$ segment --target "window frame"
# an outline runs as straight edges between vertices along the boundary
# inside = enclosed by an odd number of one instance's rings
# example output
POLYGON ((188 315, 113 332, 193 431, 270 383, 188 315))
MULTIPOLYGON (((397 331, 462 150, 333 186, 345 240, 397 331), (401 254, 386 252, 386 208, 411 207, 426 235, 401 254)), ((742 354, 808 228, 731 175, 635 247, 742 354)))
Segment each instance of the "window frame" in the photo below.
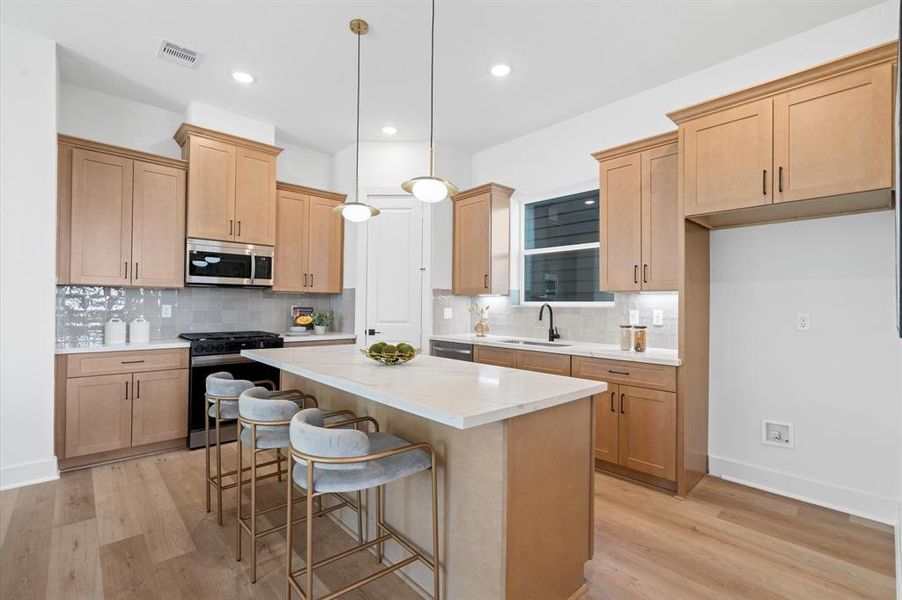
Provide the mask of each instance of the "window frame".
MULTIPOLYGON (((526 207, 531 204, 558 199, 568 196, 576 196, 596 191, 595 187, 586 190, 578 191, 549 198, 537 198, 519 202, 519 238, 518 251, 519 301, 519 306, 536 307, 541 306, 547 302, 531 301, 525 301, 525 264, 526 256, 592 249, 598 249, 600 259, 601 246, 599 228, 599 241, 579 244, 531 249, 525 249, 526 233, 526 207)), ((553 307, 615 307, 615 301, 574 301, 559 300, 546 303, 553 307)))

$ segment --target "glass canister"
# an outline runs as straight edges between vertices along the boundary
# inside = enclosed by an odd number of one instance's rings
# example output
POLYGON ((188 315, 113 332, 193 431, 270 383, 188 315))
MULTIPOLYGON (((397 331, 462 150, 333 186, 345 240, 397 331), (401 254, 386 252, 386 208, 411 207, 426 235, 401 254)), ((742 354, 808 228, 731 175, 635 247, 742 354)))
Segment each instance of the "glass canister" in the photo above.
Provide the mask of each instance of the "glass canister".
POLYGON ((630 351, 632 348, 632 325, 620 325, 620 349, 623 351, 630 351))
POLYGON ((647 337, 646 326, 640 326, 638 325, 633 327, 633 349, 637 352, 645 352, 647 345, 647 337))

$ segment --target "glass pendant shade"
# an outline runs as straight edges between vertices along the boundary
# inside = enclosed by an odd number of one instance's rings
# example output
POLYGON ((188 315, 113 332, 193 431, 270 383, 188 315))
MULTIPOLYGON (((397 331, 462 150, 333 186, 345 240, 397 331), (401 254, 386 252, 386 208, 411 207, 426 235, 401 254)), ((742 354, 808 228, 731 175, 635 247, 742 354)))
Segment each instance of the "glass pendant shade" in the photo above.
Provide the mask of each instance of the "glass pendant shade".
POLYGON ((379 209, 359 202, 346 202, 332 209, 339 214, 345 219, 352 222, 363 222, 379 214, 379 209))
POLYGON ((452 184, 441 178, 432 176, 425 176, 411 179, 402 184, 402 188, 416 197, 417 199, 426 203, 438 203, 448 197, 456 194, 459 190, 452 184))

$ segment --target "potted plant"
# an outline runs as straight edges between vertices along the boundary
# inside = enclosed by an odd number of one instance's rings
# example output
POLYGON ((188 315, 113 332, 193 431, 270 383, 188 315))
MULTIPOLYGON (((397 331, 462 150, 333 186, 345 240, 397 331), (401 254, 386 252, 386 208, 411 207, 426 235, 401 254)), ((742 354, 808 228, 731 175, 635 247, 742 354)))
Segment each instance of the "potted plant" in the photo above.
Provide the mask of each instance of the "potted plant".
POLYGON ((327 326, 331 323, 331 314, 327 312, 317 312, 312 315, 315 334, 324 334, 327 326))

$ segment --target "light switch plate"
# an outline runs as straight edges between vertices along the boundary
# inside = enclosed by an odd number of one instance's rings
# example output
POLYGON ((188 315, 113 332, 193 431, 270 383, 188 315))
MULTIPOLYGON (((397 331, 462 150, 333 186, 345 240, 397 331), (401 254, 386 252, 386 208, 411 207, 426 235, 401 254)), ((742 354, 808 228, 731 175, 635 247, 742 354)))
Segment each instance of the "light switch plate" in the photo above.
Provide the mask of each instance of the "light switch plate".
POLYGON ((664 324, 664 315, 662 309, 653 309, 653 325, 661 328, 664 324))
POLYGON ((446 319, 452 319, 452 308, 450 307, 445 307, 443 310, 443 318, 446 319))
POLYGON ((163 304, 165 305, 161 305, 161 316, 164 318, 171 318, 172 314, 172 307, 171 305, 167 305, 163 304))
POLYGON ((629 312, 629 325, 639 325, 639 310, 631 309, 629 312))

